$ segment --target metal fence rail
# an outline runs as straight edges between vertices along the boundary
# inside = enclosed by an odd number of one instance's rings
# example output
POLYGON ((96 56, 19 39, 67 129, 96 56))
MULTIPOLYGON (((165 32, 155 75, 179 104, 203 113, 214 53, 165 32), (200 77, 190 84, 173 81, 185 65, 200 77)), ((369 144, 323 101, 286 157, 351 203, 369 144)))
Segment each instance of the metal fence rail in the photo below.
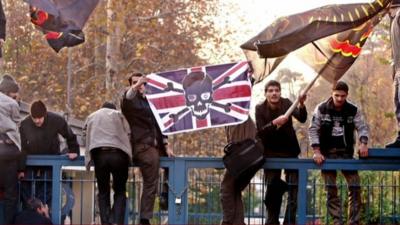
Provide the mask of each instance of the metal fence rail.
MULTIPOLYGON (((371 149, 369 159, 350 160, 328 160, 320 167, 314 164, 311 159, 268 159, 263 168, 272 169, 297 169, 299 173, 299 183, 297 219, 298 224, 330 224, 326 209, 326 197, 319 174, 320 169, 331 170, 343 169, 348 170, 362 170, 361 174, 363 197, 363 220, 370 223, 389 224, 399 223, 400 207, 400 178, 398 170, 400 169, 400 150, 371 149), (387 179, 391 182, 384 183, 387 179), (391 201, 389 205, 386 201, 391 201)), ((219 199, 219 189, 224 167, 221 158, 203 158, 178 157, 174 158, 161 158, 161 166, 169 169, 169 211, 161 211, 156 203, 154 223, 161 224, 218 224, 222 217, 219 199)), ((71 162, 65 156, 29 156, 27 164, 33 166, 51 166, 53 170, 51 178, 53 199, 51 199, 52 210, 51 217, 54 224, 66 223, 79 224, 100 223, 96 219, 98 212, 95 194, 96 190, 93 172, 89 173, 83 170, 83 156, 71 162), (67 193, 74 193, 73 203, 68 201, 67 193), (72 209, 65 207, 72 205, 72 209)), ((265 188, 263 181, 263 173, 261 169, 244 193, 247 224, 263 224, 265 220, 265 207, 263 203, 265 188)), ((131 170, 127 191, 129 208, 127 206, 126 219, 127 224, 135 224, 138 220, 138 210, 141 181, 131 170)), ((338 179, 339 194, 342 201, 343 215, 346 216, 347 187, 343 179, 338 179)))

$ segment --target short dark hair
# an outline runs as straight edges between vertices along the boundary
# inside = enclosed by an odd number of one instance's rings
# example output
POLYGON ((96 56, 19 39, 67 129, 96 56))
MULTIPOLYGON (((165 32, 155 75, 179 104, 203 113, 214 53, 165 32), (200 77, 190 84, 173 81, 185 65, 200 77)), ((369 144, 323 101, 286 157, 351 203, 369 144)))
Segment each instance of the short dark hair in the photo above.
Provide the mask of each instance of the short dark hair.
POLYGON ((112 109, 116 110, 116 105, 110 102, 106 102, 108 101, 104 102, 101 108, 105 108, 112 109))
POLYGON ((267 82, 265 86, 264 91, 266 92, 269 87, 274 86, 279 88, 279 90, 281 90, 281 86, 279 82, 275 80, 271 80, 267 82))
POLYGON ((34 101, 31 105, 30 112, 32 117, 34 118, 38 118, 45 117, 47 114, 47 110, 46 105, 40 100, 36 100, 38 101, 34 101))
POLYGON ((347 84, 343 81, 337 81, 336 84, 335 83, 332 90, 335 91, 335 90, 340 91, 344 91, 344 92, 348 93, 349 88, 347 84))
POLYGON ((138 72, 133 72, 129 74, 128 79, 129 85, 132 85, 132 77, 141 77, 144 75, 142 73, 138 72))
POLYGON ((28 209, 32 210, 36 210, 35 211, 43 206, 43 204, 41 200, 37 198, 33 197, 27 200, 27 205, 28 209))

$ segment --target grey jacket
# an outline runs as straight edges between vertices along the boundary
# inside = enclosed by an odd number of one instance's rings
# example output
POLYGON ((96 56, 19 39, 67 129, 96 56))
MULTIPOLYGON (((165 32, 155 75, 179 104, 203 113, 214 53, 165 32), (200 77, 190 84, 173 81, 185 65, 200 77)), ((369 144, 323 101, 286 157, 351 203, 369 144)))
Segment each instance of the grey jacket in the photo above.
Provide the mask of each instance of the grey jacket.
POLYGON ((87 169, 89 169, 89 164, 91 160, 91 156, 90 151, 96 148, 103 147, 112 147, 120 149, 128 155, 131 161, 132 155, 132 150, 130 142, 130 133, 131 133, 129 125, 123 114, 119 111, 107 108, 102 108, 89 115, 85 123, 83 131, 83 140, 86 144, 85 157, 85 164, 87 169))
POLYGON ((338 144, 333 137, 334 136, 343 137, 343 141, 345 148, 349 150, 352 156, 354 150, 353 146, 355 142, 354 137, 354 131, 356 130, 360 140, 368 141, 369 135, 369 129, 365 121, 359 108, 355 105, 347 101, 344 105, 341 111, 335 111, 332 98, 329 98, 328 100, 319 104, 314 111, 313 116, 309 129, 309 136, 312 147, 319 146, 322 153, 338 144))
POLYGON ((4 94, 0 91, 0 133, 5 133, 15 144, 18 148, 20 151, 21 149, 21 140, 19 130, 19 126, 21 119, 20 113, 20 109, 18 104, 17 101, 4 94))

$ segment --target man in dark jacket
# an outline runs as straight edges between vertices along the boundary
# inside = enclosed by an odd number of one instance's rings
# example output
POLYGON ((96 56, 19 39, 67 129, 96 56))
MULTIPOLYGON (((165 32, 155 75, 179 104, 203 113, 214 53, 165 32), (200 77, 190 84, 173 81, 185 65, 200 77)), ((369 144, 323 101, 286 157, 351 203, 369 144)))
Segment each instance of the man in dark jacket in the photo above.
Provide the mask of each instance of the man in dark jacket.
MULTIPOLYGON (((44 103, 40 100, 32 103, 30 110, 30 115, 23 120, 20 127, 22 151, 23 155, 60 155, 60 142, 59 135, 66 139, 68 150, 67 156, 70 160, 74 160, 79 154, 79 145, 76 136, 72 131, 65 119, 61 116, 52 112, 48 112, 44 103)), ((44 179, 48 181, 42 182, 34 182, 36 186, 35 193, 32 193, 32 182, 29 181, 23 182, 22 197, 24 201, 34 196, 50 206, 51 204, 51 177, 52 179, 51 167, 43 166, 38 167, 27 167, 25 172, 27 180, 44 179)))
POLYGON ((14 224, 22 224, 26 225, 30 224, 43 225, 47 224, 49 225, 53 224, 49 216, 49 209, 47 205, 42 203, 42 201, 36 198, 32 198, 27 201, 27 208, 17 215, 15 219, 14 224))
POLYGON ((168 147, 168 141, 166 136, 163 136, 149 105, 145 95, 145 85, 147 78, 140 73, 133 73, 129 78, 130 87, 124 94, 121 105, 122 112, 128 121, 131 129, 131 141, 133 149, 133 161, 139 164, 143 179, 143 190, 141 199, 140 216, 140 224, 150 224, 150 219, 152 218, 159 177, 160 156, 174 156, 172 149, 168 147))
POLYGON ((18 178, 21 178, 25 175, 21 172, 20 155, 21 143, 19 131, 18 130, 18 126, 20 122, 20 109, 18 104, 19 92, 19 87, 12 76, 8 75, 4 75, 0 82, 0 189, 4 189, 4 210, 3 208, 4 222, 7 224, 11 224, 17 208, 18 195, 17 190, 18 178))
MULTIPOLYGON (((311 145, 314 151, 313 159, 316 164, 320 165, 324 162, 325 158, 338 159, 349 159, 353 158, 355 141, 354 134, 356 129, 359 137, 360 147, 359 154, 362 158, 368 156, 368 150, 367 145, 369 133, 367 126, 358 107, 347 101, 348 91, 348 85, 344 82, 338 81, 333 88, 332 95, 327 101, 323 102, 316 107, 309 130, 311 145)), ((360 178, 357 171, 351 171, 341 170, 348 184, 350 209, 349 216, 349 224, 359 224, 361 212, 361 195, 360 178)), ((333 224, 343 224, 341 213, 342 212, 340 200, 337 194, 336 178, 337 174, 336 171, 322 170, 322 176, 326 186, 328 206, 328 212, 333 218, 333 224)))
MULTIPOLYGON (((307 112, 304 104, 305 96, 300 96, 299 107, 294 111, 292 115, 288 117, 284 115, 293 103, 288 99, 281 97, 281 87, 279 82, 272 80, 265 85, 265 91, 266 101, 256 106, 256 122, 260 137, 263 143, 266 157, 297 158, 300 152, 299 144, 292 123, 292 116, 303 123, 307 120, 307 112)), ((268 213, 266 224, 279 224, 279 216, 282 200, 283 193, 288 189, 289 192, 287 208, 284 221, 284 224, 295 224, 297 206, 298 174, 298 170, 285 170, 285 182, 281 180, 281 170, 265 170, 265 174, 267 187, 265 202, 268 213)))

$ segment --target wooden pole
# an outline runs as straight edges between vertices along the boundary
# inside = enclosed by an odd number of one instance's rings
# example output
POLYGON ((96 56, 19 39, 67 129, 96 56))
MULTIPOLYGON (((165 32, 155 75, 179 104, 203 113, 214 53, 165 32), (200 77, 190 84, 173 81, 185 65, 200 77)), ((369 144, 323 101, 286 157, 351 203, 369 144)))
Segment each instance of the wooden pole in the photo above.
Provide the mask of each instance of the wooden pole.
MULTIPOLYGON (((311 82, 307 85, 305 89, 303 89, 300 95, 301 96, 306 95, 313 85, 314 85, 316 81, 321 75, 322 74, 318 73, 311 82)), ((298 105, 299 103, 299 98, 297 98, 293 104, 291 106, 286 112, 284 115, 287 117, 291 116, 291 115, 298 105)))

